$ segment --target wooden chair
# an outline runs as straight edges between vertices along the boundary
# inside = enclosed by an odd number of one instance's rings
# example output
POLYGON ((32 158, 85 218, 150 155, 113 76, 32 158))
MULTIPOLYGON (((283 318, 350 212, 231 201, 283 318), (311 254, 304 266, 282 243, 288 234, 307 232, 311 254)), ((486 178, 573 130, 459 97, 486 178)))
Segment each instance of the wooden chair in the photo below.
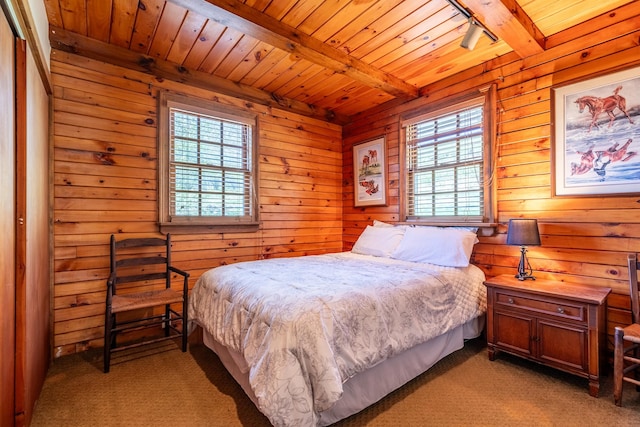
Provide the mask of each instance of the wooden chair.
POLYGON ((110 241, 110 273, 107 284, 104 343, 104 372, 109 373, 111 353, 179 337, 183 353, 187 349, 188 300, 188 282, 189 274, 171 265, 171 236, 167 234, 166 239, 158 238, 134 238, 117 241, 112 234, 110 241), (158 334, 146 335, 125 345, 116 345, 117 337, 121 332, 142 331, 150 327, 164 328, 164 337, 158 334), (172 288, 172 272, 182 277, 182 283, 172 288), (172 305, 181 304, 180 311, 173 310, 172 305))
POLYGON ((614 401, 617 406, 622 406, 622 395, 623 383, 626 381, 636 385, 636 390, 640 392, 640 311, 638 273, 640 266, 636 254, 628 254, 628 261, 631 304, 632 320, 632 324, 626 327, 615 327, 614 338, 614 401), (631 344, 625 348, 625 344, 631 344))

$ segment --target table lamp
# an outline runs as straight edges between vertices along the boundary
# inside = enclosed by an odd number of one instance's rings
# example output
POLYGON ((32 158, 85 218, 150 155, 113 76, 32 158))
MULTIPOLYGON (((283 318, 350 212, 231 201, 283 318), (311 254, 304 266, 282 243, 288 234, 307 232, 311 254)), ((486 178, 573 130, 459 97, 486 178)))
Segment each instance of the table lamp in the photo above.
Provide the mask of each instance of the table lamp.
POLYGON ((540 237, 538 228, 537 219, 511 219, 509 222, 507 236, 507 245, 519 245, 521 248, 521 256, 518 268, 518 273, 515 277, 522 281, 528 279, 535 280, 532 268, 526 256, 527 246, 537 246, 541 245, 540 237))

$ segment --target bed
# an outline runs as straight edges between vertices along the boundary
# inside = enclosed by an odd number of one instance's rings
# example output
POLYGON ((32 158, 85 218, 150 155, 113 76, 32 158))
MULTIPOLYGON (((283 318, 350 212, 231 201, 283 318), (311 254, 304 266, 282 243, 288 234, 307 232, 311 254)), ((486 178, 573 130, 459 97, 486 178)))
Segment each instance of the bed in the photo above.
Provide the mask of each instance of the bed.
POLYGON ((482 331, 486 306, 485 276, 480 269, 468 263, 472 247, 477 240, 473 232, 459 231, 446 230, 446 240, 438 235, 439 229, 414 231, 405 227, 368 226, 350 252, 290 258, 280 258, 245 262, 218 267, 205 272, 198 280, 190 296, 189 319, 203 329, 203 342, 213 350, 263 414, 276 426, 302 426, 329 425, 360 411, 425 371, 443 357, 461 348, 465 339, 477 337, 482 331), (455 254, 444 262, 440 259, 449 245, 455 254), (458 247, 463 239, 467 243, 463 250, 458 247), (430 246, 434 246, 433 254, 426 257, 430 246))

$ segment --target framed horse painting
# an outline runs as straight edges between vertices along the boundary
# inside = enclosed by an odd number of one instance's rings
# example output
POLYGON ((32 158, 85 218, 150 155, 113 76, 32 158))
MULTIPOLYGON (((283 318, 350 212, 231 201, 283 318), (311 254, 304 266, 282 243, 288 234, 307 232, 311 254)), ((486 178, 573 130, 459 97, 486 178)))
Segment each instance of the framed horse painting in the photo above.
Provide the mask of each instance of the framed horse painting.
POLYGON ((387 191, 386 168, 385 160, 386 158, 386 145, 384 136, 372 140, 357 144, 353 146, 354 176, 354 207, 387 205, 387 191))
POLYGON ((552 88, 553 137, 552 142, 552 186, 554 196, 576 196, 609 195, 640 192, 640 67, 607 74, 552 88))

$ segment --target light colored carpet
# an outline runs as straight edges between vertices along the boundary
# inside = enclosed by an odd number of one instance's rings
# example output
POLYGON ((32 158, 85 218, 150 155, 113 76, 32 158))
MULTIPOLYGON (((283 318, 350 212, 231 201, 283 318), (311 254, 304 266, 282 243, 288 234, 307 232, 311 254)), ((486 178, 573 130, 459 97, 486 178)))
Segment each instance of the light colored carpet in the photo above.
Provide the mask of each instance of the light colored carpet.
MULTIPOLYGON (((603 379, 599 398, 589 397, 586 380, 501 353, 493 363, 488 360, 485 343, 480 339, 469 342, 465 348, 447 357, 427 372, 364 411, 338 423, 342 427, 373 426, 640 426, 640 394, 629 384, 625 384, 623 408, 617 407, 613 404, 611 374, 603 379)), ((192 345, 187 353, 180 352, 175 345, 169 343, 150 352, 115 359, 109 374, 103 374, 101 352, 87 352, 57 359, 50 370, 32 420, 32 427, 67 426, 89 427, 116 426, 265 426, 270 425, 222 366, 216 355, 202 345, 192 345)))

